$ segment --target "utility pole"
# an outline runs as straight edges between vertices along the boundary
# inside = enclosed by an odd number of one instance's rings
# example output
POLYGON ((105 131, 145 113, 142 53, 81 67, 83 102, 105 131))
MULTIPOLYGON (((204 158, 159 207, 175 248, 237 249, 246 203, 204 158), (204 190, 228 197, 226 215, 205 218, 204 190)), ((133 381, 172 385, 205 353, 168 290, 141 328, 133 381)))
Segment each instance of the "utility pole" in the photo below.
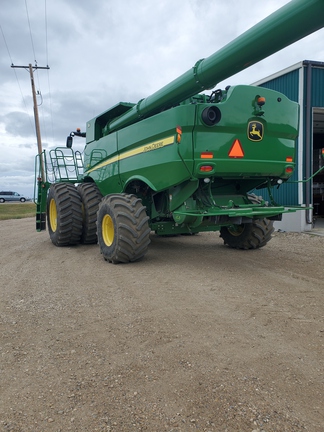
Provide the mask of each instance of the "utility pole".
POLYGON ((37 101, 36 98, 36 93, 34 81, 34 76, 33 71, 39 69, 50 69, 49 66, 43 67, 37 66, 36 63, 34 67, 30 64, 27 66, 16 66, 12 64, 11 67, 14 68, 23 68, 29 71, 31 83, 33 99, 34 115, 36 132, 38 151, 40 158, 41 177, 41 181, 45 182, 46 180, 44 162, 42 152, 42 144, 40 130, 37 101))

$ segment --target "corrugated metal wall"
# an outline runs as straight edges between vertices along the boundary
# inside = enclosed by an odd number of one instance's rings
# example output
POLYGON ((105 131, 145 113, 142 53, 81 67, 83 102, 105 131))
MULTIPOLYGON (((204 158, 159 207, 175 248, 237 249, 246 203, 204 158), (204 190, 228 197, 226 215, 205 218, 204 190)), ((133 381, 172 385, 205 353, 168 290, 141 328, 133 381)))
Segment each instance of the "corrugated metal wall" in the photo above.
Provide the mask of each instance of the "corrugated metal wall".
POLYGON ((299 85, 299 68, 284 75, 282 75, 265 83, 260 86, 275 90, 280 92, 286 95, 290 99, 298 103, 299 91, 298 93, 299 85))
POLYGON ((312 70, 312 106, 315 107, 324 107, 324 62, 322 67, 313 67, 312 70))
MULTIPOLYGON (((261 87, 263 87, 278 91, 286 95, 290 99, 296 102, 300 101, 299 100, 299 68, 261 84, 261 87)), ((273 188, 272 193, 275 200, 278 204, 285 205, 294 205, 298 204, 298 183, 287 183, 282 185, 278 188, 273 188)), ((267 189, 261 189, 253 192, 258 195, 262 195, 266 200, 270 199, 267 189)), ((290 182, 298 180, 297 168, 290 180, 290 182)), ((298 168, 298 152, 296 152, 296 165, 298 168)))

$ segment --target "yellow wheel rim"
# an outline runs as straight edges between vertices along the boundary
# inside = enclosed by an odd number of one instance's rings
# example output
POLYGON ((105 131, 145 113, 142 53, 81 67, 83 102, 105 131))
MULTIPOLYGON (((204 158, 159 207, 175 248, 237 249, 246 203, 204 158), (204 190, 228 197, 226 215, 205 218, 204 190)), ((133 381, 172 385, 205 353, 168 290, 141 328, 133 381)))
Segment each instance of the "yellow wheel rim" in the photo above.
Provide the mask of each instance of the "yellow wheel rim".
POLYGON ((57 228, 57 210, 56 203, 54 199, 51 199, 49 207, 49 217, 50 225, 52 232, 56 232, 57 228))
POLYGON ((102 237, 104 242, 108 247, 112 245, 114 240, 115 233, 113 221, 110 215, 106 214, 103 218, 102 223, 102 237))
POLYGON ((245 228, 243 224, 241 225, 236 225, 229 227, 228 228, 229 233, 233 236, 239 236, 243 233, 244 229, 245 228))

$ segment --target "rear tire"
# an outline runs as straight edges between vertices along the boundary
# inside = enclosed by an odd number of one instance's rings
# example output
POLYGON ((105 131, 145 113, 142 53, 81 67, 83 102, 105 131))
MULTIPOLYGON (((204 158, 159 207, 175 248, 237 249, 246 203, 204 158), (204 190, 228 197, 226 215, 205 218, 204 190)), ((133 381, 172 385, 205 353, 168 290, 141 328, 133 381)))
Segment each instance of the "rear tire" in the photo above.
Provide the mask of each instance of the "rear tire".
POLYGON ((63 246, 74 245, 80 242, 82 231, 82 212, 81 199, 74 185, 69 183, 57 183, 50 186, 47 199, 47 213, 49 233, 52 243, 57 246, 63 246))
POLYGON ((146 213, 146 208, 142 205, 142 201, 134 195, 122 194, 115 194, 104 197, 99 205, 97 220, 97 227, 98 241, 101 252, 106 260, 113 263, 123 263, 132 262, 141 259, 147 251, 149 243, 150 228, 148 222, 149 218, 146 213))
POLYGON ((248 250, 249 249, 256 249, 265 246, 271 238, 272 234, 274 230, 273 226, 273 222, 268 219, 264 218, 264 219, 253 220, 252 223, 247 223, 239 225, 235 225, 228 227, 222 227, 220 231, 220 235, 223 239, 225 244, 232 248, 248 250))
POLYGON ((81 238, 81 243, 86 244, 92 244, 97 243, 97 214, 102 195, 99 190, 97 186, 93 183, 83 183, 78 185, 77 190, 81 198, 82 204, 83 226, 81 238))

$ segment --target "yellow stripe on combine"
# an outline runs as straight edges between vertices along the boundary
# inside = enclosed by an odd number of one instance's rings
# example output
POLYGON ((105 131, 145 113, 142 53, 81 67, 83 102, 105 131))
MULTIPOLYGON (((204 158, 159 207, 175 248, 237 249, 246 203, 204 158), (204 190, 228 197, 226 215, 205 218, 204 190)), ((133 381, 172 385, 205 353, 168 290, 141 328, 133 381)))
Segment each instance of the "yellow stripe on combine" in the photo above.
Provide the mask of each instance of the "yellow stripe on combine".
POLYGON ((86 171, 87 173, 91 172, 118 161, 137 155, 142 153, 146 153, 152 151, 157 150, 166 146, 174 144, 174 136, 171 136, 161 140, 146 144, 137 148, 125 152, 108 159, 105 161, 86 171))

